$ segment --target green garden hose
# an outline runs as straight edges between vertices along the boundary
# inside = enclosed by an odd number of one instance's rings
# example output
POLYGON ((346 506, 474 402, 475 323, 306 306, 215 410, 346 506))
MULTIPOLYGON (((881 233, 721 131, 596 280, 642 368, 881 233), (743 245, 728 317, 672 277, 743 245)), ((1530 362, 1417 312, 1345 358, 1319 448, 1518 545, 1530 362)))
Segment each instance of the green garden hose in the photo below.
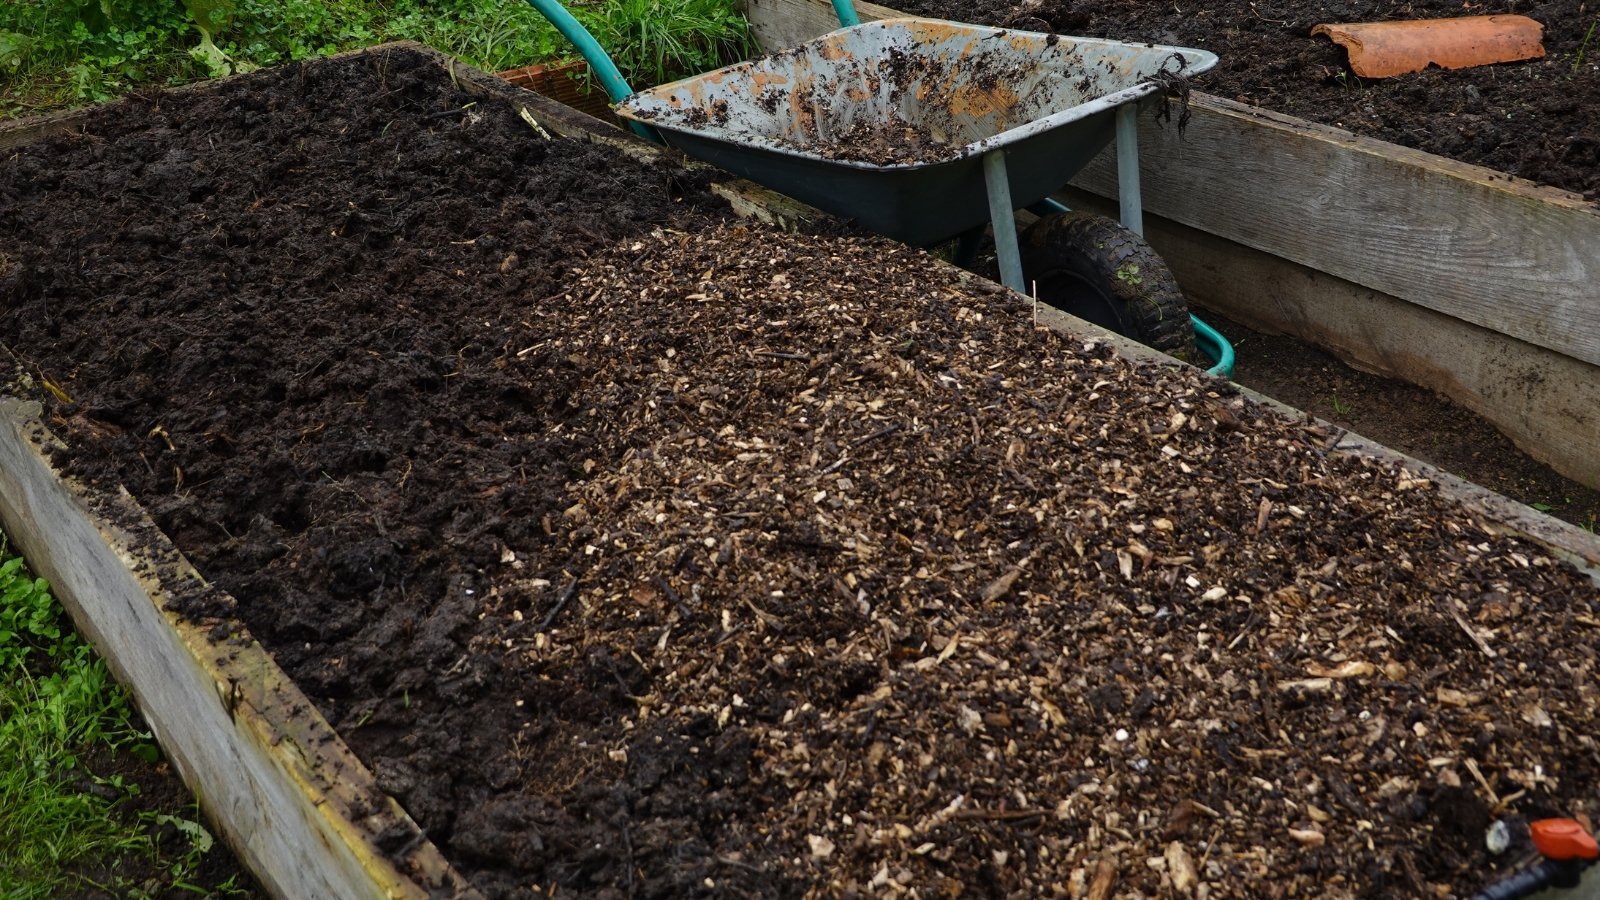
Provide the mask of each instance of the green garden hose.
MULTIPOLYGON (((613 103, 619 102, 633 93, 613 61, 585 27, 572 16, 558 0, 528 0, 579 52, 601 83, 613 103)), ((642 123, 633 122, 629 125, 638 136, 657 143, 663 143, 655 131, 642 123)))

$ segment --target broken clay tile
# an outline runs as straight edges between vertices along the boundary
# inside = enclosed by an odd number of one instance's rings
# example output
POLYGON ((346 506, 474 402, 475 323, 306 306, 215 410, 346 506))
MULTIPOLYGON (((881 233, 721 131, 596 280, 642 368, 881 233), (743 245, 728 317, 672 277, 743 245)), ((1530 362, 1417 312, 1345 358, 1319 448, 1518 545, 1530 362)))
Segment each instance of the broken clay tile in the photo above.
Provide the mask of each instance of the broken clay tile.
POLYGON ((1453 69, 1543 57, 1542 24, 1520 14, 1456 18, 1369 23, 1319 24, 1313 28, 1312 35, 1325 35, 1347 49, 1352 71, 1363 78, 1381 78, 1421 71, 1431 64, 1453 69))

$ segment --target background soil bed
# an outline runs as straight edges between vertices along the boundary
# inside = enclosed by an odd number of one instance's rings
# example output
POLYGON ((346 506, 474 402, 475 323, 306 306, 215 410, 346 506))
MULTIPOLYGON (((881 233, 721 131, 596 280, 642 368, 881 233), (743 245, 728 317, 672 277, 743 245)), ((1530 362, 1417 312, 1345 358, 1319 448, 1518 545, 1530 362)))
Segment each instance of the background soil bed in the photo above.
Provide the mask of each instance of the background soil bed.
POLYGON ((637 165, 595 146, 534 140, 511 108, 462 96, 424 58, 388 53, 264 74, 209 94, 147 98, 95 116, 87 137, 33 145, 0 164, 0 199, 15 210, 0 287, 0 330, 44 396, 82 476, 127 485, 198 567, 239 600, 237 612, 455 863, 492 896, 531 896, 533 888, 599 896, 850 894, 912 884, 926 894, 1066 891, 1109 873, 1131 891, 1206 886, 1213 895, 1261 896, 1267 883, 1374 896, 1476 886, 1496 866, 1481 847, 1490 817, 1593 812, 1596 618, 1594 587, 1524 543, 1498 538, 1405 473, 1326 454, 1330 434, 1264 414, 1195 372, 1134 367, 1107 351, 1034 329, 1025 305, 957 283, 921 255, 890 244, 709 227, 720 211, 682 170, 637 165))
POLYGON ((1449 0, 1398 3, 1381 0, 1205 0, 1198 4, 1151 0, 906 0, 891 6, 910 14, 1073 35, 1194 47, 1218 53, 1220 65, 1195 81, 1199 90, 1514 175, 1600 199, 1600 60, 1594 41, 1581 53, 1597 12, 1581 0, 1499 0, 1466 8, 1449 0), (1543 23, 1547 58, 1450 72, 1438 69, 1382 80, 1359 79, 1348 72, 1343 51, 1326 39, 1309 37, 1314 24, 1517 13, 1543 23))

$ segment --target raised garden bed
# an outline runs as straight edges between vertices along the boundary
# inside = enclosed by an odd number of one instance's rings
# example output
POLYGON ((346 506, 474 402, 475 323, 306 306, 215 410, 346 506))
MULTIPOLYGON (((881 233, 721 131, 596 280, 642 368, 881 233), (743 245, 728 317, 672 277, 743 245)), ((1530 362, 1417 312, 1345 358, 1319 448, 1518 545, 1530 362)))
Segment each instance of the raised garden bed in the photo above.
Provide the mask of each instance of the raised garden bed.
POLYGON ((402 893, 789 896, 916 889, 921 893, 1177 890, 1255 896, 1278 890, 1375 896, 1473 887, 1516 860, 1484 851, 1481 831, 1496 817, 1594 813, 1597 609, 1595 582, 1557 559, 1600 564, 1593 538, 1343 442, 1337 432, 1282 416, 1187 368, 1155 363, 982 283, 884 241, 784 235, 757 225, 727 226, 701 175, 648 153, 536 135, 517 107, 557 134, 574 128, 546 103, 513 99, 417 51, 393 48, 105 109, 75 122, 83 134, 18 146, 0 165, 7 251, 0 287, 0 337, 17 356, 39 417, 13 401, 0 442, 0 511, 82 615, 102 592, 117 596, 85 630, 112 645, 145 704, 192 683, 214 693, 154 721, 167 739, 225 749, 182 757, 243 855, 285 897, 402 893), (90 498, 50 474, 41 422, 67 441, 52 457, 90 498), (144 585, 104 549, 134 553, 144 585))

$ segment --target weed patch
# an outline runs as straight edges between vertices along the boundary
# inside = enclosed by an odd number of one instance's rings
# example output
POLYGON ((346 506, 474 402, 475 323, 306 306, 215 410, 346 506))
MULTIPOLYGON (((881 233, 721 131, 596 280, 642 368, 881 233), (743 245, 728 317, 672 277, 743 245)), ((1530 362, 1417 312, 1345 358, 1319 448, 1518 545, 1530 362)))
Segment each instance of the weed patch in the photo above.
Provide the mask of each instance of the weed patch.
MULTIPOLYGON (((0 852, 0 895, 13 900, 55 897, 93 887, 117 896, 142 897, 195 888, 195 874, 213 842, 193 808, 176 814, 128 811, 126 802, 139 795, 139 786, 118 775, 102 777, 87 771, 87 756, 108 750, 155 763, 160 753, 103 662, 71 627, 45 580, 33 576, 0 538, 0 678, 0 833, 6 837, 0 852), (162 826, 174 827, 183 840, 157 842, 162 826), (141 877, 88 875, 126 870, 142 872, 141 877)), ((235 888, 231 881, 209 891, 226 894, 235 888)))

